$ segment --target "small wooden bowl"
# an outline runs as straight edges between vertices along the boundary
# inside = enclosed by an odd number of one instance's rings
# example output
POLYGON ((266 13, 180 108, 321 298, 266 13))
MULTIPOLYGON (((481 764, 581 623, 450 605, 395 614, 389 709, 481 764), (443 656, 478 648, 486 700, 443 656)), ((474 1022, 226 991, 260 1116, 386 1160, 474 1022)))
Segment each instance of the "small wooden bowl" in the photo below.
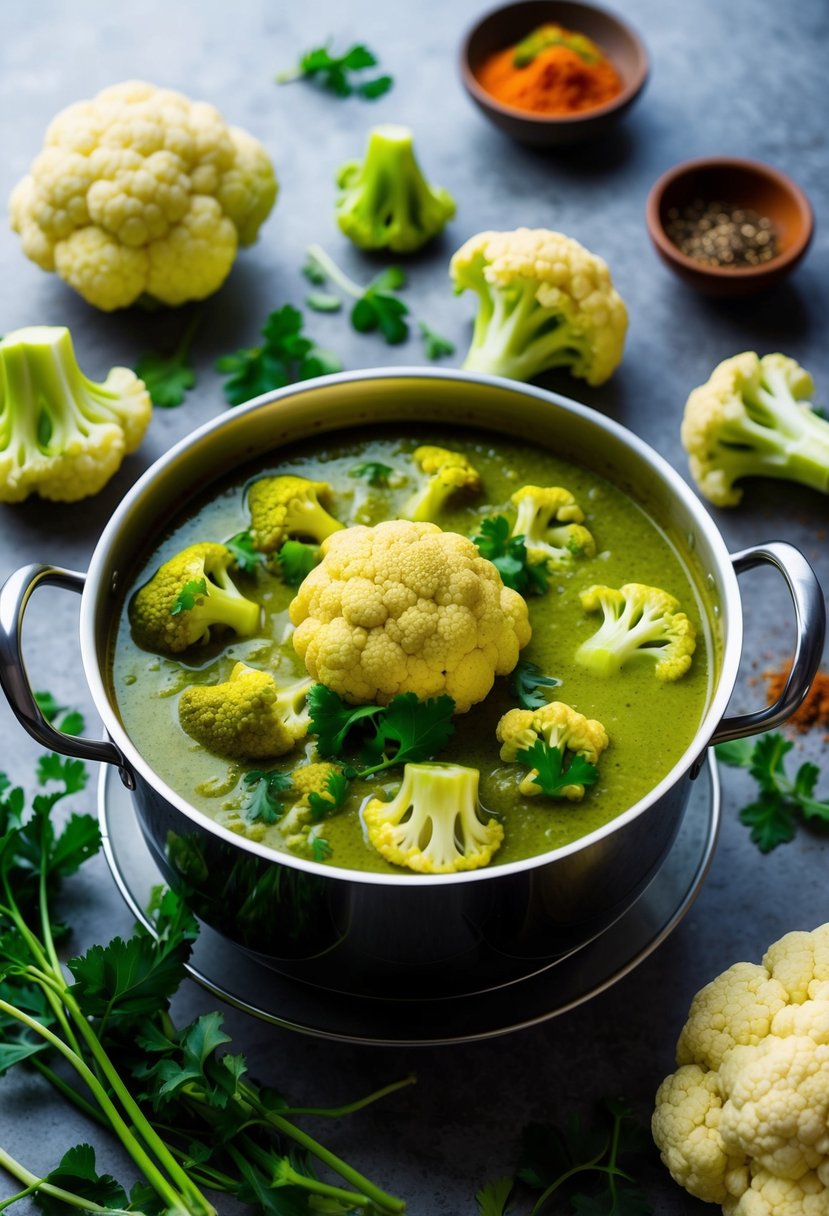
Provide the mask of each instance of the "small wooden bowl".
POLYGON ((521 0, 489 12, 470 29, 463 40, 460 57, 461 78, 468 94, 489 120, 518 142, 543 147, 565 146, 593 138, 609 129, 629 107, 640 93, 647 79, 649 64, 644 45, 634 31, 618 17, 603 9, 575 0, 521 0), (504 104, 491 95, 480 83, 477 73, 484 60, 495 52, 517 43, 539 26, 546 23, 557 23, 568 29, 587 35, 603 50, 613 64, 622 80, 622 91, 608 103, 580 113, 556 116, 536 114, 504 104))
POLYGON ((649 234, 660 257, 683 281, 701 293, 714 297, 731 298, 749 295, 775 284, 788 275, 805 254, 812 238, 814 224, 811 205, 802 190, 785 174, 760 162, 736 158, 720 157, 696 159, 679 164, 660 177, 651 189, 646 205, 646 218, 649 234), (778 249, 776 257, 756 266, 734 267, 708 266, 683 253, 667 235, 666 225, 670 208, 684 208, 696 199, 725 202, 731 206, 749 208, 771 220, 776 230, 778 249))

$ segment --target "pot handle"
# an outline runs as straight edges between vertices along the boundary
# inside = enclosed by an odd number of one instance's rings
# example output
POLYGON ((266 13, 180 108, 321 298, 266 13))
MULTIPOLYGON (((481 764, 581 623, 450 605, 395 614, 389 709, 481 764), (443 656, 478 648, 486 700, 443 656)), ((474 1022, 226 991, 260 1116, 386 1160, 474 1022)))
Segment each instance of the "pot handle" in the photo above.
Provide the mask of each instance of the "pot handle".
POLYGON ((786 542, 769 542, 732 554, 732 562, 737 575, 765 563, 773 566, 782 574, 791 595, 795 613, 797 633, 795 651, 789 676, 780 696, 773 704, 753 713, 724 718, 716 729, 710 741, 712 745, 752 735, 779 726, 793 714, 807 694, 817 672, 823 652, 826 624, 826 609, 821 587, 809 563, 798 549, 786 542))
POLYGON ((129 789, 135 788, 134 778, 120 750, 109 740, 98 741, 74 737, 59 730, 48 722, 38 706, 29 681, 22 655, 21 640, 23 617, 31 595, 40 585, 55 585, 81 594, 85 584, 85 574, 49 565, 33 564, 19 569, 10 576, 0 589, 0 683, 12 710, 24 729, 39 743, 53 751, 84 760, 107 762, 117 766, 122 780, 129 789))

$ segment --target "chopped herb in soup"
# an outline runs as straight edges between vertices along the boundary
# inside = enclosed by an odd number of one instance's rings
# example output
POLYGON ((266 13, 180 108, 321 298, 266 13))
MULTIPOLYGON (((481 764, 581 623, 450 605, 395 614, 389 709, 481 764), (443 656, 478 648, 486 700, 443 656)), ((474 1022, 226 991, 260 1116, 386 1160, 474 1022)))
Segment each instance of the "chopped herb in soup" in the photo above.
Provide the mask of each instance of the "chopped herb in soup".
POLYGON ((711 640, 697 581, 665 532, 619 488, 548 451, 482 434, 452 432, 402 439, 367 431, 294 445, 267 465, 219 489, 173 526, 138 573, 114 643, 112 679, 123 724, 137 747, 168 786, 223 827, 269 847, 338 866, 372 871, 446 873, 506 863, 564 846, 606 824, 647 794, 682 757, 698 730, 711 686, 711 640))

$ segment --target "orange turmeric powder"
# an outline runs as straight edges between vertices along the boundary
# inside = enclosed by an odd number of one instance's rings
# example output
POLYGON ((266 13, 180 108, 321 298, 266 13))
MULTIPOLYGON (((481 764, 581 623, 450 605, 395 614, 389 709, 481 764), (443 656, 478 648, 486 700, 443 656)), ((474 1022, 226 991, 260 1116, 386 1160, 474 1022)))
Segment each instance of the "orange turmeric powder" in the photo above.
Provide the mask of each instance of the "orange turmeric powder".
POLYGON ((614 66, 595 43, 584 35, 549 24, 540 27, 516 45, 490 55, 477 70, 478 81, 495 99, 511 107, 543 115, 574 114, 604 105, 622 91, 622 82, 614 66))

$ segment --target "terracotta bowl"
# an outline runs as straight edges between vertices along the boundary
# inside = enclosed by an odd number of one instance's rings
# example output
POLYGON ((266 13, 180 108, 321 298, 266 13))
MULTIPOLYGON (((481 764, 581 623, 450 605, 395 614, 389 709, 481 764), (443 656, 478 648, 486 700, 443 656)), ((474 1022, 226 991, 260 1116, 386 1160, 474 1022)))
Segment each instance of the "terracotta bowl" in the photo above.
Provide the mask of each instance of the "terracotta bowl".
POLYGON ((777 283, 790 273, 807 251, 813 232, 812 208, 804 192, 785 174, 760 162, 740 158, 718 157, 692 160, 676 165, 656 181, 647 199, 646 218, 649 234, 660 257, 684 282, 703 294, 724 298, 747 296, 777 283), (772 221, 777 232, 778 254, 773 258, 757 266, 731 267, 708 266, 681 252, 667 234, 665 228, 670 208, 683 208, 697 199, 726 202, 732 206, 749 208, 772 221))
POLYGON ((630 106, 642 90, 648 75, 648 58, 643 44, 635 32, 617 16, 601 8, 574 0, 523 0, 491 10, 469 30, 463 41, 460 57, 461 79, 468 93, 488 119, 514 139, 522 143, 545 147, 565 146, 593 138, 608 130, 630 106), (551 22, 586 35, 597 43, 614 65, 624 85, 620 94, 607 103, 579 114, 557 116, 539 115, 507 105, 495 99, 480 83, 477 73, 485 59, 493 53, 515 44, 539 26, 551 22))

